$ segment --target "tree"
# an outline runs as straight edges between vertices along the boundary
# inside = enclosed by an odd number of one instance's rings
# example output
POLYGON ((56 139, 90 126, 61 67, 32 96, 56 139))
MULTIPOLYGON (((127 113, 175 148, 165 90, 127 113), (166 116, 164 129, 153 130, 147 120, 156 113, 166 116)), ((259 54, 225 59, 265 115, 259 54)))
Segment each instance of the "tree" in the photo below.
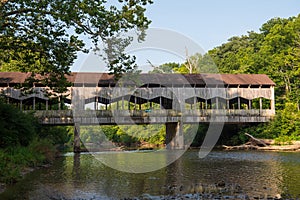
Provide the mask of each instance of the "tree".
POLYGON ((218 72, 217 68, 209 54, 205 54, 203 55, 199 53, 193 54, 195 55, 189 56, 187 53, 186 57, 187 57, 185 62, 180 65, 180 67, 174 69, 175 72, 180 73, 190 73, 188 74, 197 73, 218 73, 218 72))
POLYGON ((149 64, 153 67, 153 70, 148 73, 174 73, 174 70, 178 69, 180 66, 180 64, 178 63, 173 63, 175 62, 169 63, 165 63, 161 65, 158 66, 158 67, 154 65, 149 61, 148 60, 149 64))
POLYGON ((27 114, 22 112, 18 109, 10 105, 4 104, 0 98, 0 114, 1 112, 0 119, 0 148, 19 145, 27 146, 32 140, 36 135, 37 129, 36 125, 37 123, 33 116, 31 114, 27 114))
MULTIPOLYGON (((64 75, 69 73, 71 65, 76 58, 78 51, 88 52, 91 49, 87 49, 83 40, 84 36, 89 38, 97 49, 99 46, 100 42, 108 43, 120 36, 122 32, 127 32, 135 29, 141 40, 145 35, 144 30, 147 29, 150 22, 144 14, 146 5, 153 2, 150 0, 118 0, 115 5, 111 5, 105 0, 94 1, 94 0, 32 0, 22 0, 18 1, 6 0, 0 0, 0 67, 1 71, 10 71, 33 72, 32 79, 34 79, 36 72, 44 76, 43 83, 54 88, 60 86, 55 83, 55 87, 49 83, 59 79, 63 79, 64 75)), ((111 59, 108 59, 111 72, 118 73, 134 69, 136 67, 133 63, 134 59, 121 52, 111 59), (120 67, 119 63, 126 63, 120 67)), ((110 48, 107 44, 106 46, 109 51, 116 50, 118 43, 110 48)))
POLYGON ((246 35, 239 37, 233 37, 226 43, 209 51, 209 54, 217 65, 222 73, 263 73, 268 75, 276 84, 275 92, 277 113, 275 119, 270 124, 250 127, 251 128, 242 130, 241 132, 259 133, 268 136, 272 136, 281 140, 294 139, 299 139, 299 123, 297 123, 299 116, 299 107, 300 65, 300 15, 286 19, 278 18, 271 19, 261 26, 260 33, 250 32, 246 35))
POLYGON ((292 99, 295 103, 299 103, 298 95, 299 85, 300 65, 300 61, 299 57, 300 53, 300 15, 297 17, 293 17, 286 20, 278 20, 276 24, 272 21, 274 25, 270 27, 268 33, 265 37, 260 52, 261 57, 264 58, 265 62, 268 67, 268 72, 278 85, 279 95, 284 96, 284 100, 292 99))
POLYGON ((300 14, 299 16, 286 19, 276 18, 270 20, 261 26, 260 33, 250 32, 246 35, 239 37, 233 37, 226 43, 209 51, 209 55, 211 56, 218 67, 221 73, 263 73, 269 75, 275 82, 277 86, 276 89, 277 104, 281 109, 285 105, 284 101, 291 99, 297 104, 299 101, 298 95, 300 68, 300 61, 299 57, 300 53, 300 14))

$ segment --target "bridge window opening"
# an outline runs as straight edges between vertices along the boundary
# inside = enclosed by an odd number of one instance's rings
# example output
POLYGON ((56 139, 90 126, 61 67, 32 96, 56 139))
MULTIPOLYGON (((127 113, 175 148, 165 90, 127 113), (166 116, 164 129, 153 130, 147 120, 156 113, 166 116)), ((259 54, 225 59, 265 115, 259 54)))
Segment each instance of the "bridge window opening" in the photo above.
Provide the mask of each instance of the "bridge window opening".
POLYGON ((240 98, 240 109, 244 109, 247 110, 252 109, 249 107, 252 107, 249 102, 252 101, 241 97, 240 98))
POLYGON ((108 103, 108 110, 119 110, 120 106, 120 101, 116 100, 112 101, 109 105, 108 103))
POLYGON ((142 98, 138 98, 138 102, 137 102, 139 105, 139 110, 145 110, 148 102, 146 99, 142 98))
POLYGON ((195 96, 193 97, 192 97, 188 99, 185 100, 186 108, 187 110, 191 109, 189 110, 196 110, 198 109, 200 104, 197 100, 197 97, 195 96))
POLYGON ((216 98, 209 99, 208 102, 208 109, 220 109, 220 98, 218 97, 214 97, 216 98))
POLYGON ((161 98, 155 98, 152 105, 152 109, 155 110, 160 110, 162 108, 161 104, 160 100, 161 102, 161 98))
POLYGON ((202 100, 201 103, 201 108, 199 109, 226 109, 227 104, 226 103, 226 99, 220 97, 216 97, 214 98, 206 100, 208 101, 202 100))
POLYGON ((228 103, 229 109, 242 109, 246 110, 253 109, 253 101, 242 97, 237 97, 232 99, 231 100, 230 98, 228 103))
POLYGON ((135 96, 130 96, 129 100, 130 102, 128 109, 131 110, 129 109, 138 110, 142 110, 144 106, 142 105, 148 102, 147 101, 146 99, 135 96))
POLYGON ((170 99, 162 97, 162 108, 165 109, 172 109, 172 102, 174 102, 170 99))
POLYGON ((94 108, 94 102, 91 102, 86 104, 85 103, 84 110, 94 110, 95 106, 94 108))
POLYGON ((59 97, 54 97, 56 98, 51 98, 48 100, 48 104, 47 106, 49 110, 56 110, 67 109, 67 107, 64 103, 64 102, 63 98, 61 101, 59 97))
POLYGON ((96 101, 95 97, 90 97, 92 98, 85 99, 85 103, 84 108, 86 110, 95 110, 95 101, 96 101))
POLYGON ((46 103, 47 100, 39 98, 36 97, 35 100, 35 110, 46 110, 46 106, 47 108, 46 103))
POLYGON ((193 104, 185 103, 185 110, 192 110, 193 108, 192 109, 193 104))
POLYGON ((29 98, 28 98, 22 101, 22 110, 35 110, 36 108, 36 101, 37 101, 35 97, 31 97, 29 98))
POLYGON ((218 102, 218 109, 227 109, 227 103, 226 99, 225 99, 221 97, 217 97, 218 101, 217 104, 218 102))
POLYGON ((20 108, 21 110, 20 106, 20 102, 22 101, 13 98, 7 97, 5 99, 7 104, 9 104, 17 108, 20 108))
POLYGON ((229 102, 229 109, 239 109, 239 97, 235 97, 237 98, 230 99, 229 102))
POLYGON ((213 103, 211 99, 207 99, 205 103, 205 109, 212 109, 213 108, 212 105, 213 103))
POLYGON ((197 104, 197 108, 199 108, 201 110, 206 109, 206 100, 202 98, 198 97, 196 98, 197 104))
POLYGON ((127 102, 125 103, 127 104, 125 104, 127 108, 127 110, 137 110, 137 104, 133 103, 129 101, 127 102))
POLYGON ((152 103, 152 108, 151 106, 149 107, 153 109, 153 110, 168 109, 172 109, 172 107, 173 101, 170 99, 162 97, 157 97, 153 99, 151 99, 148 101, 152 103))
POLYGON ((99 110, 109 110, 109 104, 101 103, 99 103, 98 106, 99 106, 99 110))
POLYGON ((252 100, 252 109, 271 109, 271 100, 261 97, 262 98, 257 98, 252 100))
MULTIPOLYGON (((96 101, 97 106, 96 106, 98 109, 99 110, 106 110, 108 109, 108 105, 110 102, 110 100, 106 98, 100 97, 95 97, 97 98, 96 101)), ((93 106, 95 107, 95 105, 93 106)))

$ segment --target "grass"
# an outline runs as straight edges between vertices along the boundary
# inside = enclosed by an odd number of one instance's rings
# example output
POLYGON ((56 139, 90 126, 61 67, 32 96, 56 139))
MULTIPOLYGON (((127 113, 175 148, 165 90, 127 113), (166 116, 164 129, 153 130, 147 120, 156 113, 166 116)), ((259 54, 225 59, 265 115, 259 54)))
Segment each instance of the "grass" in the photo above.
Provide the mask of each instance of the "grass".
POLYGON ((21 179, 22 177, 22 172, 26 168, 31 167, 35 167, 40 166, 44 164, 50 163, 54 160, 56 151, 53 145, 49 141, 45 140, 35 140, 27 147, 19 146, 11 147, 3 149, 0 149, 0 182, 8 184, 12 184, 21 179))

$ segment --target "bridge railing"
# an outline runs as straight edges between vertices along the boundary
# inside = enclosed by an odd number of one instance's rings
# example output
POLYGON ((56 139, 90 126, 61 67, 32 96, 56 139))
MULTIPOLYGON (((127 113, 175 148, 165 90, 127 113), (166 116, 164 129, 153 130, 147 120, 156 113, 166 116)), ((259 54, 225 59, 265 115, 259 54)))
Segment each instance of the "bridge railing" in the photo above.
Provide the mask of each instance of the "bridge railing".
POLYGON ((61 110, 35 111, 35 115, 39 120, 41 124, 56 125, 73 125, 74 123, 85 124, 129 124, 133 122, 138 124, 153 123, 176 122, 182 120, 186 123, 211 122, 209 120, 221 120, 222 122, 235 123, 258 122, 266 122, 273 118, 274 114, 275 114, 273 110, 222 110, 213 109, 209 110, 185 110, 183 113, 175 110, 112 110, 114 111, 106 110, 83 110, 79 111, 65 110, 61 110))
POLYGON ((257 109, 247 110, 242 110, 230 109, 226 110, 218 109, 220 110, 214 109, 210 109, 206 110, 186 110, 182 112, 174 110, 111 110, 84 110, 80 111, 64 110, 51 110, 35 111, 35 116, 39 118, 46 117, 71 117, 69 118, 78 117, 107 117, 115 117, 119 116, 126 117, 140 117, 163 116, 172 116, 176 117, 185 116, 239 116, 261 116, 270 117, 275 115, 274 110, 268 109, 261 110, 257 109))

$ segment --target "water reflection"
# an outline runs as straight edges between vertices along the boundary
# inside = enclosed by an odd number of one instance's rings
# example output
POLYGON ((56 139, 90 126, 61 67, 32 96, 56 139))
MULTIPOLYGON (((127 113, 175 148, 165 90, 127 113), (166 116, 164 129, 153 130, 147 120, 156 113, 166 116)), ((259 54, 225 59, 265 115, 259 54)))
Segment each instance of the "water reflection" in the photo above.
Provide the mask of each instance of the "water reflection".
MULTIPOLYGON (((9 188, 4 193, 0 195, 0 199, 93 199, 117 199, 129 197, 138 197, 142 195, 172 195, 180 193, 184 194, 198 192, 211 192, 219 190, 216 185, 225 185, 233 190, 228 191, 228 195, 239 192, 242 192, 254 197, 273 197, 280 194, 287 198, 289 193, 295 197, 299 195, 300 181, 300 153, 252 152, 211 152, 207 157, 200 159, 197 151, 188 151, 180 159, 166 167, 156 171, 148 173, 135 174, 118 171, 106 166, 89 154, 69 154, 57 160, 51 168, 38 170, 26 176, 24 180, 9 188)), ((126 162, 126 156, 122 157, 123 154, 119 154, 120 160, 126 162)), ((163 158, 160 162, 164 162, 163 158)))

